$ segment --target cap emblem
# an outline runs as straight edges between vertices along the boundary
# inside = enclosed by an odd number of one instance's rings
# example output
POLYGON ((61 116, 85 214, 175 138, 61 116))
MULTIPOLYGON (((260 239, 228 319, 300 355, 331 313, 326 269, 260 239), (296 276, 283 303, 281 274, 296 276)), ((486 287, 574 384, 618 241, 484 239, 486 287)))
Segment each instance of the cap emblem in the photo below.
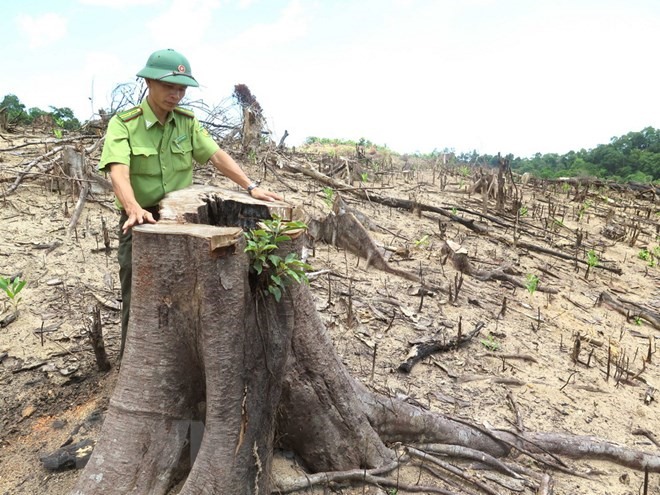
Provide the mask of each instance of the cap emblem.
POLYGON ((186 72, 186 69, 184 65, 179 65, 178 68, 177 68, 180 73, 182 73, 186 72))

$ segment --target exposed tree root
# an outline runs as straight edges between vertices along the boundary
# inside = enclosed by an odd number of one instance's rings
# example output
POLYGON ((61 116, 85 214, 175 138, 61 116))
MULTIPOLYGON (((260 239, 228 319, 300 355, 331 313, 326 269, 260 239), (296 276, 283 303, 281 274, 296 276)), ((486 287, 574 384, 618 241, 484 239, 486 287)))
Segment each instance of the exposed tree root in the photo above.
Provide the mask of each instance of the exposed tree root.
POLYGON ((513 478, 522 480, 522 476, 517 472, 498 459, 484 452, 475 450, 465 446, 442 444, 420 444, 415 446, 420 450, 428 453, 467 459, 485 464, 496 470, 513 478))
POLYGON ((407 457, 403 457, 383 467, 374 469, 356 469, 344 471, 330 472, 324 472, 307 475, 303 478, 296 480, 287 481, 283 480, 276 480, 275 492, 280 493, 291 493, 306 490, 316 486, 329 486, 339 484, 351 484, 355 485, 368 484, 378 486, 395 488, 402 491, 422 493, 437 493, 445 495, 454 495, 449 492, 438 487, 419 485, 412 485, 401 483, 395 479, 386 478, 380 475, 386 474, 398 468, 407 461, 407 457))
POLYGON ((367 390, 363 385, 357 384, 364 406, 367 410, 371 422, 386 442, 400 442, 409 443, 420 442, 458 445, 485 452, 495 457, 504 457, 514 449, 524 453, 547 454, 585 459, 601 459, 641 471, 647 469, 651 472, 660 473, 660 453, 648 453, 636 450, 596 437, 554 433, 540 433, 526 432, 522 434, 514 434, 505 430, 491 429, 453 418, 430 412, 397 399, 383 397, 367 390))

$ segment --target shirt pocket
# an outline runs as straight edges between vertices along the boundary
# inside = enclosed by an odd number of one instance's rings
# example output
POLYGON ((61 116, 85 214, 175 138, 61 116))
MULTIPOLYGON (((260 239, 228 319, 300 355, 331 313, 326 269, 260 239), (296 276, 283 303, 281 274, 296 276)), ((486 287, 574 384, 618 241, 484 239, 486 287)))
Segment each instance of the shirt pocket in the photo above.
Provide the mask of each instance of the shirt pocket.
POLYGON ((130 174, 155 176, 160 174, 160 166, 158 154, 158 149, 151 147, 142 147, 134 146, 132 149, 132 156, 130 170, 130 174))
POLYGON ((192 152, 193 148, 190 139, 186 139, 181 141, 174 139, 171 143, 170 148, 172 155, 172 166, 175 171, 186 171, 192 169, 192 152))

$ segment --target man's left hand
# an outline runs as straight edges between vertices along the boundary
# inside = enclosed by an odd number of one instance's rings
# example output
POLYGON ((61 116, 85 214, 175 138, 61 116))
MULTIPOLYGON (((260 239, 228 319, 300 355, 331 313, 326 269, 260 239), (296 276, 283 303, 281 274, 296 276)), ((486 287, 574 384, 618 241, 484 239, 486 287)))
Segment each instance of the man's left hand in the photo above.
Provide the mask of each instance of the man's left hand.
POLYGON ((276 193, 267 190, 266 188, 256 187, 249 193, 253 198, 267 201, 284 200, 281 196, 276 193))

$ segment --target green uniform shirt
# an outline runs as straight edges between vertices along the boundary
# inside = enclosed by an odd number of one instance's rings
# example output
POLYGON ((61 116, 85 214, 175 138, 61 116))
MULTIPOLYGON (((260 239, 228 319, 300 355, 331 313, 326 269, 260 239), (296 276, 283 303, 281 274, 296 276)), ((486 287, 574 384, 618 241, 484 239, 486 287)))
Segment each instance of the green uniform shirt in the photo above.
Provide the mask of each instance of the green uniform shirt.
POLYGON ((130 180, 137 202, 144 208, 157 205, 166 193, 184 188, 192 184, 193 159, 199 163, 206 163, 219 147, 210 135, 202 126, 191 111, 177 107, 174 111, 169 113, 165 124, 161 125, 145 98, 140 106, 116 115, 109 122, 99 167, 99 171, 107 171, 108 164, 117 163, 128 165, 130 169, 130 180))

